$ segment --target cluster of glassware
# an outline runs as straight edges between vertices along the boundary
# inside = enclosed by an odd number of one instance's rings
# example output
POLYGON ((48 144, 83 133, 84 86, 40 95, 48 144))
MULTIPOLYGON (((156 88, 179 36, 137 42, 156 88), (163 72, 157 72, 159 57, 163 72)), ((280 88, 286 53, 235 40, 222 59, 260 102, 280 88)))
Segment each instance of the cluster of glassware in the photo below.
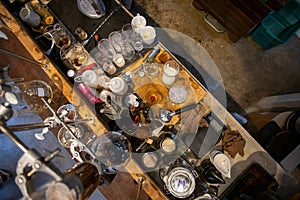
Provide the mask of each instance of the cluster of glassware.
POLYGON ((81 68, 86 62, 88 57, 88 53, 85 49, 83 45, 80 43, 75 41, 74 36, 73 38, 71 34, 62 24, 58 23, 55 23, 55 24, 47 26, 44 30, 42 35, 51 41, 52 41, 52 44, 50 48, 46 53, 46 54, 50 54, 54 46, 54 45, 58 48, 60 49, 60 57, 61 59, 67 67, 72 68, 70 69, 74 68, 77 70, 81 68))
POLYGON ((144 47, 142 38, 139 33, 138 33, 132 28, 131 24, 125 24, 122 28, 122 30, 114 31, 109 34, 108 38, 101 39, 98 43, 97 47, 97 51, 94 56, 95 61, 100 65, 105 72, 109 74, 113 74, 117 71, 117 67, 121 68, 134 57, 135 53, 142 51, 144 47))
POLYGON ((97 51, 94 56, 95 61, 101 66, 103 70, 109 74, 114 74, 117 70, 118 66, 120 68, 124 66, 126 62, 130 62, 135 55, 136 51, 138 53, 142 51, 144 47, 144 44, 149 45, 153 43, 156 36, 155 29, 150 26, 146 26, 146 20, 143 16, 137 15, 132 19, 131 23, 124 24, 121 30, 114 31, 110 33, 108 37, 100 40, 97 45, 97 51))

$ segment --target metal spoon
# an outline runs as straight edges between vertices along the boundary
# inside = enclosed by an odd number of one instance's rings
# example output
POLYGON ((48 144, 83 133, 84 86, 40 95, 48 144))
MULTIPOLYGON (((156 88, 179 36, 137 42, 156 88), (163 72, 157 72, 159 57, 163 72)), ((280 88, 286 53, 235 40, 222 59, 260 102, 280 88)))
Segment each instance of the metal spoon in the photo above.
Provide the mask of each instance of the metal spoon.
POLYGON ((94 36, 98 31, 106 22, 108 20, 109 20, 112 15, 122 7, 119 6, 113 10, 104 20, 94 31, 87 39, 81 42, 82 45, 85 46, 89 43, 89 42, 94 36))
POLYGON ((171 121, 172 117, 173 116, 179 114, 183 112, 185 112, 194 108, 198 105, 198 103, 194 103, 192 104, 191 104, 176 110, 172 112, 172 111, 162 108, 160 111, 160 118, 163 122, 167 122, 171 121))

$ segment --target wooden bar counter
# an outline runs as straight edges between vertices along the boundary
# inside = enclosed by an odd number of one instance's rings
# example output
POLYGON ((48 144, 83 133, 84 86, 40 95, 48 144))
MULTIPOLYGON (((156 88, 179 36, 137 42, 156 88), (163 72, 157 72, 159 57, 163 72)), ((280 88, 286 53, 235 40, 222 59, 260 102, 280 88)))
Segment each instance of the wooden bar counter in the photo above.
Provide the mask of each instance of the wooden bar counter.
MULTIPOLYGON (((153 90, 161 93, 162 98, 165 98, 164 107, 173 111, 190 103, 196 102, 200 102, 201 112, 199 112, 201 118, 213 111, 215 116, 220 120, 220 123, 229 128, 238 132, 245 141, 245 145, 243 149, 243 155, 238 154, 234 157, 229 156, 228 152, 223 152, 230 158, 231 168, 231 178, 224 178, 226 183, 215 185, 218 189, 217 195, 220 196, 227 192, 245 170, 253 163, 257 163, 265 169, 269 174, 275 178, 279 186, 279 193, 288 198, 292 194, 300 191, 299 187, 280 165, 274 161, 271 157, 251 136, 230 114, 219 102, 189 71, 176 57, 169 52, 167 47, 159 43, 161 51, 156 58, 159 63, 159 58, 168 58, 159 64, 163 64, 167 60, 176 60, 180 65, 180 78, 176 79, 188 84, 188 87, 192 88, 191 96, 183 105, 172 104, 167 97, 168 87, 164 87, 159 81, 161 75, 157 76, 156 79, 150 79, 146 77, 135 76, 133 81, 137 89, 134 91, 145 101, 147 101, 147 92, 153 90)), ((69 81, 65 74, 48 58, 9 11, 0 3, 0 13, 12 19, 7 25, 15 36, 28 52, 26 56, 30 56, 35 60, 42 63, 47 63, 49 67, 47 68, 36 66, 31 69, 24 69, 24 73, 31 71, 35 71, 43 77, 48 77, 63 95, 65 99, 63 102, 68 102, 73 104, 77 107, 82 118, 91 117, 95 119, 93 123, 88 124, 89 128, 98 136, 104 134, 108 131, 107 126, 102 123, 98 118, 96 111, 91 108, 82 97, 74 88, 73 83, 69 81)), ((148 196, 152 199, 162 200, 163 199, 176 199, 166 192, 150 173, 146 173, 144 169, 134 159, 130 159, 124 168, 137 183, 142 176, 145 180, 142 188, 146 194, 141 197, 145 200, 148 196)), ((106 188, 111 192, 105 192, 106 187, 100 187, 100 190, 105 194, 107 199, 115 199, 119 194, 121 200, 122 198, 122 183, 114 183, 106 188), (118 195, 110 195, 113 191, 119 191, 118 195)), ((133 70, 137 68, 144 62, 145 57, 138 59, 133 63, 127 66, 124 72, 133 70)), ((209 152, 202 157, 197 159, 196 167, 205 159, 209 158, 209 152)), ((180 120, 180 116, 175 116, 170 123, 176 124, 180 120)), ((222 146, 222 138, 216 138, 221 140, 215 142, 216 147, 222 146)), ((1 59, 6 59, 5 56, 0 54, 1 59)), ((0 46, 2 47, 1 43, 6 41, 0 41, 0 46)))

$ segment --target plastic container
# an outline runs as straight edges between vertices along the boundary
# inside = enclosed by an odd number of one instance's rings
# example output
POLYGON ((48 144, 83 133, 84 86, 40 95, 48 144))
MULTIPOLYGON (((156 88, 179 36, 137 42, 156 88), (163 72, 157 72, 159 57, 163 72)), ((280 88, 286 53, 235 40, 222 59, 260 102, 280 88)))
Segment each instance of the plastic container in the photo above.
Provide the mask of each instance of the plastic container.
POLYGON ((287 28, 289 27, 285 25, 278 20, 275 16, 275 12, 271 12, 267 17, 262 20, 261 24, 264 28, 271 36, 275 37, 279 36, 282 32, 283 31, 287 28))
POLYGON ((279 20, 275 12, 271 11, 267 17, 262 20, 260 25, 255 29, 251 35, 251 38, 259 44, 265 50, 286 42, 291 38, 300 27, 300 25, 299 21, 296 23, 292 25, 288 25, 284 24, 281 20, 279 20))
POLYGON ((278 19, 278 21, 279 21, 284 24, 284 25, 289 27, 299 22, 300 20, 300 1, 298 0, 289 0, 288 3, 277 12, 274 13, 274 17, 278 19))
POLYGON ((283 43, 276 35, 275 33, 281 34, 279 33, 284 30, 285 26, 280 23, 277 23, 277 20, 271 15, 275 12, 271 12, 267 17, 263 19, 259 26, 255 29, 251 35, 251 38, 261 46, 264 50, 269 49, 273 47, 283 43))

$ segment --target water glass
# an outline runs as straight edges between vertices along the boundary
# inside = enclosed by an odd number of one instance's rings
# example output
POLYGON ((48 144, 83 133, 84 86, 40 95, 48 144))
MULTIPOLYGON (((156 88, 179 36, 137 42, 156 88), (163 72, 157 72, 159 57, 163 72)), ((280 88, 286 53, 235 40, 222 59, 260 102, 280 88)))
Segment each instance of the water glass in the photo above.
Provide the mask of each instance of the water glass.
POLYGON ((135 49, 133 50, 139 51, 143 50, 144 46, 143 45, 143 40, 141 36, 140 35, 140 34, 134 32, 131 37, 131 41, 132 47, 135 49))
POLYGON ((114 31, 110 33, 108 39, 109 37, 109 40, 114 49, 118 52, 121 52, 121 46, 124 45, 125 41, 123 37, 121 32, 119 31, 114 31))
POLYGON ((108 61, 105 61, 102 67, 104 71, 111 75, 115 73, 117 71, 115 66, 112 61, 106 60, 108 61))
POLYGON ((172 102, 180 104, 184 102, 186 99, 188 95, 188 91, 185 87, 180 85, 178 85, 171 87, 169 90, 169 97, 172 102))
POLYGON ((174 83, 176 79, 176 77, 179 71, 180 67, 178 63, 176 61, 170 60, 171 61, 167 61, 163 67, 163 69, 162 82, 167 85, 170 85, 174 83))
POLYGON ((58 48, 61 48, 65 46, 70 46, 72 42, 71 36, 70 34, 61 24, 57 23, 56 24, 47 26, 44 31, 43 34, 46 38, 50 40, 54 40, 55 44, 58 48))
POLYGON ((146 75, 151 78, 156 77, 158 75, 159 69, 158 63, 154 62, 155 63, 147 63, 147 62, 143 64, 143 69, 146 75))
POLYGON ((113 46, 111 44, 110 40, 106 39, 102 39, 98 42, 97 46, 99 50, 109 58, 112 59, 114 54, 116 53, 113 46))
POLYGON ((125 64, 125 60, 123 56, 122 55, 122 54, 117 53, 113 56, 113 60, 114 64, 118 67, 123 67, 125 64))
POLYGON ((123 56, 126 60, 130 60, 134 57, 135 53, 134 49, 133 48, 130 43, 126 42, 125 44, 121 46, 121 52, 123 56))
POLYGON ((129 23, 126 24, 125 23, 122 27, 122 35, 124 36, 125 40, 131 40, 131 38, 134 32, 135 34, 135 31, 134 31, 131 24, 129 23))
POLYGON ((70 66, 70 68, 75 67, 76 70, 80 69, 86 61, 88 56, 88 54, 85 50, 83 46, 79 43, 75 43, 74 45, 70 46, 64 45, 60 50, 60 57, 63 62, 68 66, 70 66))
POLYGON ((60 48, 66 45, 68 46, 71 45, 71 37, 69 33, 65 30, 63 26, 58 23, 54 25, 55 34, 54 35, 54 40, 56 45, 60 48))

